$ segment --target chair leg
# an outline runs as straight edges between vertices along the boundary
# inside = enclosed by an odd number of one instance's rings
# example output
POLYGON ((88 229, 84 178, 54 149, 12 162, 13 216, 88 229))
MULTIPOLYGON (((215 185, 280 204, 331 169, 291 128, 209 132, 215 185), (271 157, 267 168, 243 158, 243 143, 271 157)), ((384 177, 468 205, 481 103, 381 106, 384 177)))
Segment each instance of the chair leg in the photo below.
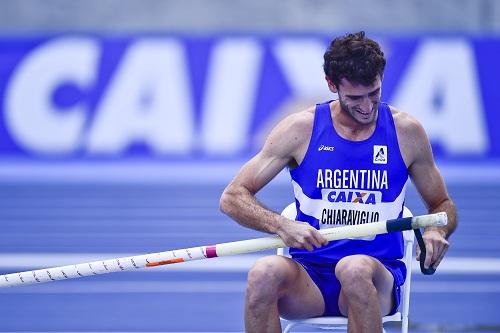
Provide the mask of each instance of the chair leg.
POLYGON ((404 318, 403 317, 402 324, 402 328, 401 332, 404 333, 408 333, 409 322, 408 317, 404 318))

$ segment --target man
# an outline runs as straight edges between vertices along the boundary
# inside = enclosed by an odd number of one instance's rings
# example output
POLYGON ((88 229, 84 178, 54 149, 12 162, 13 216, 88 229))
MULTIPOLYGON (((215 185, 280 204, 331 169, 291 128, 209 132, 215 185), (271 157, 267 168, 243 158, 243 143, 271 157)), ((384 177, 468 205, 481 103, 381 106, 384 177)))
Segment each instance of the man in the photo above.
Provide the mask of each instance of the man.
POLYGON ((324 69, 329 90, 338 94, 338 100, 327 102, 289 116, 282 121, 273 129, 260 152, 245 165, 225 190, 221 198, 221 210, 243 225, 258 230, 279 235, 290 249, 292 259, 279 256, 269 256, 258 260, 249 272, 245 308, 245 324, 247 332, 281 332, 279 315, 290 319, 329 315, 347 315, 349 332, 382 332, 381 316, 396 312, 399 301, 399 287, 404 283, 405 267, 399 259, 403 254, 402 233, 392 233, 361 239, 340 240, 328 243, 317 229, 349 224, 369 223, 401 216, 407 180, 410 176, 421 195, 430 213, 445 211, 448 216, 448 226, 441 228, 428 228, 423 235, 427 252, 425 267, 438 267, 448 247, 447 239, 456 227, 456 212, 440 173, 435 164, 428 138, 419 122, 412 117, 380 101, 382 80, 386 60, 378 44, 360 32, 333 39, 324 56, 324 69), (285 167, 289 168, 295 195, 297 210, 297 221, 293 221, 267 209, 255 199, 255 194, 285 167))

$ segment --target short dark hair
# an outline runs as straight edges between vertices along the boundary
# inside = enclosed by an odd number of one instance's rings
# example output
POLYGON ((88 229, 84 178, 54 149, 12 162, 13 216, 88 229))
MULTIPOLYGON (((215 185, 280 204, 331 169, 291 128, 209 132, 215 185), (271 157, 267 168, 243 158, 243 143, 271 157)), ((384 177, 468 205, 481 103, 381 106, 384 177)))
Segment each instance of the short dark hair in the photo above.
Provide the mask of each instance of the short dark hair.
POLYGON ((330 44, 324 55, 324 63, 323 67, 326 75, 337 88, 342 78, 348 79, 348 81, 364 85, 370 85, 376 80, 377 76, 383 77, 386 60, 382 51, 378 43, 366 37, 364 31, 347 34, 341 37, 335 38, 330 44))

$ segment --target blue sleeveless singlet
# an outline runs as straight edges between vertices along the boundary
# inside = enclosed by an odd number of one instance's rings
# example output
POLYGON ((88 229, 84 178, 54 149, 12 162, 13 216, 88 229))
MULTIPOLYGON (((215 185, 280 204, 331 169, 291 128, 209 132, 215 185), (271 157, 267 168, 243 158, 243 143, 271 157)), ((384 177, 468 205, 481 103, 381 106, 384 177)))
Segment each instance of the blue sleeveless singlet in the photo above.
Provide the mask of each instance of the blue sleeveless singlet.
MULTIPOLYGON (((347 225, 355 225, 401 217, 403 209, 408 175, 407 169, 400 152, 393 118, 389 106, 383 102, 379 105, 376 127, 373 134, 368 139, 361 141, 352 141, 342 138, 334 128, 330 110, 330 102, 316 105, 312 135, 305 157, 300 165, 290 170, 297 211, 297 220, 307 222, 317 229, 331 228, 347 225)), ((303 260, 316 262, 333 263, 348 255, 365 254, 383 260, 398 259, 403 257, 403 239, 401 231, 369 237, 334 241, 327 245, 311 252, 302 249, 290 248, 291 257, 303 260)))

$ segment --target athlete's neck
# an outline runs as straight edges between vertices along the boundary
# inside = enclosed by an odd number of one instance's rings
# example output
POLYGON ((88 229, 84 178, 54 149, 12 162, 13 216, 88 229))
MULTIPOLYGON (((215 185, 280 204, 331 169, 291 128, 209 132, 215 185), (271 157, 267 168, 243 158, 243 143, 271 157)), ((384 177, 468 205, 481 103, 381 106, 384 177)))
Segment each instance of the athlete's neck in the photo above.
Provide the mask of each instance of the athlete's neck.
POLYGON ((372 123, 366 124, 362 124, 358 122, 347 112, 343 110, 341 106, 339 100, 330 103, 330 109, 331 117, 333 121, 333 126, 336 131, 342 138, 353 141, 362 141, 368 139, 374 132, 376 127, 378 116, 378 112, 372 123))

